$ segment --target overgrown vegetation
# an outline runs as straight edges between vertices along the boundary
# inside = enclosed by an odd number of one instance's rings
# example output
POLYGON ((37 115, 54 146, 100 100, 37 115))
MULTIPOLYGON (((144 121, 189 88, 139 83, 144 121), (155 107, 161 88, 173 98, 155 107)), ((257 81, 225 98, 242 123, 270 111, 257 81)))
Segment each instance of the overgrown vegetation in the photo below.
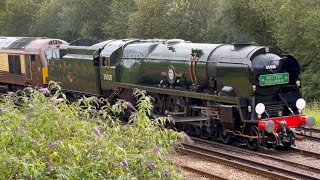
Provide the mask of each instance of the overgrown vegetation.
POLYGON ((310 115, 311 117, 311 115, 315 117, 316 121, 316 126, 320 126, 320 107, 319 103, 313 103, 309 105, 308 105, 306 109, 304 111, 304 115, 305 113, 308 117, 310 115))
POLYGON ((49 95, 50 90, 46 89, 35 90, 28 88, 24 90, 8 94, 1 97, 0 110, 0 179, 119 179, 181 179, 182 177, 176 170, 174 165, 164 158, 171 151, 174 144, 181 140, 183 135, 172 130, 161 128, 167 119, 156 119, 150 120, 147 115, 152 107, 150 97, 146 96, 146 92, 136 90, 134 94, 138 99, 138 107, 133 107, 129 102, 119 101, 113 106, 106 105, 98 107, 105 99, 89 98, 83 98, 76 102, 70 103, 62 96, 59 90, 53 95, 49 95), (124 125, 112 114, 120 114, 126 109, 131 111, 130 124, 124 125))

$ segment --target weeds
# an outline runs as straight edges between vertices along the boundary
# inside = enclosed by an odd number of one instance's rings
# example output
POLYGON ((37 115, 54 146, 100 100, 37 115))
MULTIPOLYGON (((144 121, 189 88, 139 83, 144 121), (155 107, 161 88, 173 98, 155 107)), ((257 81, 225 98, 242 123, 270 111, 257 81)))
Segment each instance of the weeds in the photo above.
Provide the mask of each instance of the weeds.
MULTIPOLYGON (((10 93, 0 98, 0 179, 182 179, 181 175, 176 172, 175 166, 165 159, 166 155, 171 151, 173 146, 182 139, 183 135, 172 130, 159 128, 166 122, 166 119, 160 119, 150 120, 148 114, 152 107, 150 97, 143 91, 135 90, 134 94, 138 99, 138 104, 135 108, 129 102, 121 101, 112 106, 108 104, 101 106, 102 102, 107 102, 103 99, 91 98, 83 98, 73 103, 68 102, 59 89, 54 94, 50 95, 51 88, 35 90, 28 88, 18 93, 10 93), (116 117, 111 115, 123 112, 127 107, 131 112, 130 125, 122 125, 116 117)), ((52 86, 58 88, 57 83, 52 86)))
POLYGON ((315 117, 316 121, 316 126, 320 126, 320 107, 319 103, 313 103, 306 107, 305 111, 304 109, 304 115, 305 113, 308 117, 309 116, 311 115, 315 117))

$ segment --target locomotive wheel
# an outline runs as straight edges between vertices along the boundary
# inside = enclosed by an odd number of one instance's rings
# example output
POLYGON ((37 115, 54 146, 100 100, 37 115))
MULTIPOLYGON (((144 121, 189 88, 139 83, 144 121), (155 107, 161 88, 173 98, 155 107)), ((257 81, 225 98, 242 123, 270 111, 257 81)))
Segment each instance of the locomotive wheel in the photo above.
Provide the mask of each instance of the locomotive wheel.
POLYGON ((202 131, 200 126, 193 126, 194 131, 192 135, 195 136, 200 136, 201 138, 201 132, 202 134, 201 130, 202 131))
MULTIPOLYGON (((250 150, 257 151, 259 149, 260 143, 260 139, 255 139, 247 138, 247 143, 246 141, 247 146, 250 150)), ((248 131, 247 135, 252 136, 260 136, 260 134, 257 127, 255 126, 250 126, 248 130, 248 131)))
POLYGON ((166 104, 167 105, 166 110, 170 112, 183 112, 185 107, 186 107, 186 102, 182 97, 172 96, 168 96, 166 104))
POLYGON ((231 144, 232 141, 231 140, 230 134, 229 136, 228 134, 225 127, 222 125, 221 125, 219 129, 219 136, 221 140, 224 144, 231 144))
POLYGON ((211 138, 212 134, 213 134, 212 130, 209 126, 205 125, 203 125, 202 127, 201 125, 201 130, 200 137, 204 139, 208 139, 211 138))
POLYGON ((152 93, 152 96, 154 100, 154 105, 153 103, 154 109, 153 107, 154 114, 161 115, 165 114, 164 113, 164 104, 163 99, 161 95, 155 94, 153 95, 152 93))
POLYGON ((199 136, 200 128, 192 125, 188 125, 186 124, 182 126, 186 127, 184 129, 185 133, 191 136, 199 136))
POLYGON ((217 125, 213 122, 209 122, 207 121, 201 125, 201 132, 200 137, 204 139, 211 139, 218 138, 218 134, 217 125))
POLYGON ((219 138, 219 132, 218 127, 220 127, 216 124, 211 125, 212 127, 212 132, 213 132, 211 137, 214 141, 215 140, 219 138))

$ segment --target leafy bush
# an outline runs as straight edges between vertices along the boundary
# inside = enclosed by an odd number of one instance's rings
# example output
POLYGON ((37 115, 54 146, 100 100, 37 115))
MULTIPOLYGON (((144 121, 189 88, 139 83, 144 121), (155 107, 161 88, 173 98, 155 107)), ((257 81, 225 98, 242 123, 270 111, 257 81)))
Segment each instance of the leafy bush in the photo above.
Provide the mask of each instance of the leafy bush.
POLYGON ((1 98, 0 109, 0 179, 109 179, 181 179, 182 177, 176 170, 174 165, 164 157, 171 151, 174 144, 181 140, 183 135, 172 130, 160 128, 167 120, 163 118, 150 120, 147 114, 152 109, 151 100, 144 91, 135 90, 134 94, 138 99, 138 107, 133 107, 129 102, 119 101, 113 106, 107 105, 97 106, 107 100, 94 98, 83 98, 76 102, 70 104, 61 94, 59 90, 53 96, 49 95, 49 89, 36 90, 28 88, 22 91, 5 95, 1 98), (132 111, 129 124, 122 124, 113 114, 119 114, 126 109, 132 111))

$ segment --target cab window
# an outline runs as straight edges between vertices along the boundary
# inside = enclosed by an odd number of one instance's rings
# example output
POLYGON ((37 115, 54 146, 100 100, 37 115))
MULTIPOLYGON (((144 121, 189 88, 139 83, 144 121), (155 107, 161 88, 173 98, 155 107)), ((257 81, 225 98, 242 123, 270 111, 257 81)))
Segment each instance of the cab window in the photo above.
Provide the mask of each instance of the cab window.
POLYGON ((49 49, 45 51, 46 58, 49 60, 52 59, 60 59, 60 54, 59 49, 49 49))
POLYGON ((21 67, 20 56, 18 55, 10 55, 8 56, 9 64, 9 72, 10 74, 14 74, 21 75, 21 67))

